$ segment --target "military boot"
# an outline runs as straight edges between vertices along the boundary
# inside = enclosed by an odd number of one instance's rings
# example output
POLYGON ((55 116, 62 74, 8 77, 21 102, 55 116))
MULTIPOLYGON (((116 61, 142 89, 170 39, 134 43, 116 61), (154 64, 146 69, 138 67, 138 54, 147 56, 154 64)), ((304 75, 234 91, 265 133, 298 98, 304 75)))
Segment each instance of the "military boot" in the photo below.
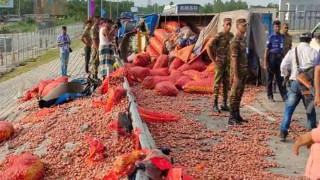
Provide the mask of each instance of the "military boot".
POLYGON ((218 100, 214 100, 213 111, 216 112, 221 113, 219 108, 218 105, 218 100))
POLYGON ((221 106, 221 110, 224 111, 229 111, 230 110, 228 104, 227 105, 227 100, 225 100, 223 105, 221 106))
POLYGON ((242 125, 242 123, 237 117, 236 112, 230 112, 230 114, 228 124, 231 125, 242 125))
POLYGON ((245 123, 249 122, 248 121, 243 119, 240 114, 240 110, 237 110, 236 112, 236 116, 240 122, 245 123))

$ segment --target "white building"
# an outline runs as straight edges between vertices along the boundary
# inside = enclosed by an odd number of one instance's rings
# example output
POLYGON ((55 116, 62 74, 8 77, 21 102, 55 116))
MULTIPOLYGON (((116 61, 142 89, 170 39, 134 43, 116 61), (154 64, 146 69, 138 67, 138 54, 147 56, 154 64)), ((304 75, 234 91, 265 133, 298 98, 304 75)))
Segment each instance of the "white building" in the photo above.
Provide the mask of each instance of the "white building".
POLYGON ((279 19, 284 22, 284 21, 289 23, 290 24, 290 28, 296 30, 309 30, 313 28, 319 21, 320 23, 320 0, 279 0, 279 19))

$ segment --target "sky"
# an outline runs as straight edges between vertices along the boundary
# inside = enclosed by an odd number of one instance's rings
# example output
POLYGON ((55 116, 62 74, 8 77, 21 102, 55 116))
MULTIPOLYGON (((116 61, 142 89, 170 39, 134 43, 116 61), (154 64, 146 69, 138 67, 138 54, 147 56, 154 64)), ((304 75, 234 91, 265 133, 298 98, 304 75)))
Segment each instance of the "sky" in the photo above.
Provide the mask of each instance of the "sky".
MULTIPOLYGON (((151 4, 158 3, 160 5, 164 5, 162 4, 168 5, 170 1, 172 1, 177 4, 182 3, 194 3, 203 5, 209 2, 213 3, 213 0, 196 0, 198 1, 192 0, 151 0, 151 4)), ((243 0, 241 1, 245 1, 250 5, 263 5, 265 6, 270 3, 279 3, 279 0, 243 0)), ((147 6, 147 4, 148 0, 133 0, 136 6, 147 6)), ((222 0, 224 1, 226 0, 222 0)))

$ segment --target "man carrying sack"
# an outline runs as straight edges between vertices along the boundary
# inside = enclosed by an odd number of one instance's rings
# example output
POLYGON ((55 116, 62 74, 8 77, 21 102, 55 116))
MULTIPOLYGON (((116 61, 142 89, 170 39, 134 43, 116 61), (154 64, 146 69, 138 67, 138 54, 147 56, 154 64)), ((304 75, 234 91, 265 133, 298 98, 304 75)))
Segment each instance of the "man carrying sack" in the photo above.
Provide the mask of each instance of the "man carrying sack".
POLYGON ((312 106, 308 109, 310 103, 313 103, 313 97, 311 93, 308 88, 301 82, 297 79, 301 79, 301 76, 308 77, 305 79, 313 79, 314 67, 317 54, 317 51, 311 48, 309 44, 312 38, 311 33, 307 32, 300 35, 300 44, 295 48, 289 51, 283 60, 281 64, 281 69, 282 75, 287 74, 286 72, 290 71, 289 78, 289 84, 287 96, 288 96, 282 121, 280 129, 280 137, 282 141, 285 141, 288 134, 288 130, 290 126, 292 116, 295 110, 301 99, 307 111, 308 125, 308 130, 311 130, 316 127, 316 115, 314 107, 312 106))

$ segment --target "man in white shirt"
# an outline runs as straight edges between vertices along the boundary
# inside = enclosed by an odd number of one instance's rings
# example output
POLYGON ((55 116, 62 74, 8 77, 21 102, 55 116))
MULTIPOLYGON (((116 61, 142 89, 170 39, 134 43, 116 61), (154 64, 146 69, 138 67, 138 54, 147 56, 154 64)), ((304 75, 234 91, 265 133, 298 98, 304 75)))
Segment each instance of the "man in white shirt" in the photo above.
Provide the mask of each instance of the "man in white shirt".
MULTIPOLYGON (((300 72, 309 68, 315 65, 316 57, 318 52, 312 48, 309 44, 312 38, 312 34, 307 32, 300 35, 300 43, 297 48, 297 53, 295 52, 295 48, 291 49, 286 55, 281 64, 281 72, 283 76, 286 72, 291 71, 290 80, 290 87, 288 87, 288 91, 287 95, 288 97, 286 101, 286 105, 281 125, 280 136, 282 141, 285 141, 288 134, 288 129, 289 129, 292 116, 296 107, 299 103, 302 98, 306 110, 309 103, 310 99, 303 95, 301 89, 306 88, 297 80, 297 76, 300 72), (296 61, 296 54, 297 54, 299 65, 299 70, 296 61)), ((316 115, 314 107, 311 112, 307 113, 308 123, 308 129, 310 130, 316 127, 316 115)))

